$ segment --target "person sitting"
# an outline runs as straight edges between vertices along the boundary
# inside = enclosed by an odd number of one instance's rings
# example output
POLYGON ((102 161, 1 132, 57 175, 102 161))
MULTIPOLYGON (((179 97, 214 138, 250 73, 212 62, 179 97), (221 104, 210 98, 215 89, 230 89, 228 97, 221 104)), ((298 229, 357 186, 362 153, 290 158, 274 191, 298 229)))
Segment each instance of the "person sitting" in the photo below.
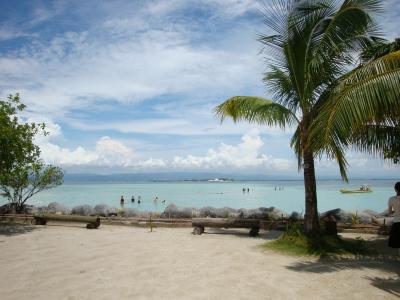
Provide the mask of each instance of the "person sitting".
POLYGON ((388 243, 389 247, 393 248, 397 248, 400 255, 400 182, 397 182, 394 187, 397 196, 393 196, 389 198, 388 203, 388 213, 389 215, 393 215, 393 223, 391 227, 390 232, 388 243))

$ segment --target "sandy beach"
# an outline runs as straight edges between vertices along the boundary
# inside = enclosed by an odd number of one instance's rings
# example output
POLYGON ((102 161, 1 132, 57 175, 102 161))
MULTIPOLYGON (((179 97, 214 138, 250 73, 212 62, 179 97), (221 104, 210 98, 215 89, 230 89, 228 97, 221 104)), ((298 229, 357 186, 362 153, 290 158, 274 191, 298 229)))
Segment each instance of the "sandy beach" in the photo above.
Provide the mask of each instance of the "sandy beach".
MULTIPOLYGON (((246 231, 210 231, 200 236, 191 235, 191 228, 157 228, 151 233, 145 228, 114 226, 102 226, 97 230, 87 230, 81 227, 53 226, 14 227, 0 226, 0 298, 4 300, 15 299, 220 299, 394 299, 400 297, 400 261, 392 258, 348 258, 324 260, 306 257, 292 257, 265 250, 260 245, 277 237, 278 232, 262 232, 258 238, 249 238, 246 231)), ((363 238, 376 238, 371 235, 363 238)))

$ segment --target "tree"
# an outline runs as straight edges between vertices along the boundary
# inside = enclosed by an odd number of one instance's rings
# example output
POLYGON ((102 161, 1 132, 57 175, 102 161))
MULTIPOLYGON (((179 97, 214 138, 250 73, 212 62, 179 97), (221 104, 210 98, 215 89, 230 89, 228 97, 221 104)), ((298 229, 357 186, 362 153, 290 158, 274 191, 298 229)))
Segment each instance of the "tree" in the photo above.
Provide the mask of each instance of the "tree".
POLYGON ((362 53, 360 65, 340 79, 339 83, 321 108, 321 112, 316 120, 313 131, 318 132, 325 131, 319 140, 314 142, 316 147, 322 150, 324 145, 334 143, 343 150, 353 147, 354 149, 388 159, 398 164, 400 157, 400 38, 390 43, 384 41, 372 41, 362 53))
POLYGON ((44 124, 27 123, 21 124, 17 116, 17 112, 21 112, 25 109, 25 105, 21 102, 18 94, 14 95, 9 95, 6 101, 0 100, 0 174, 6 173, 12 169, 14 165, 25 160, 26 162, 33 161, 40 153, 40 148, 33 143, 33 139, 38 132, 40 131, 45 134, 44 128, 44 124))
POLYGON ((38 146, 34 144, 34 137, 38 134, 48 134, 45 130, 45 124, 29 123, 22 123, 17 114, 25 109, 25 105, 20 102, 19 94, 15 95, 11 95, 4 101, 0 101, 0 188, 5 196, 18 212, 22 210, 27 200, 39 192, 62 184, 63 172, 60 168, 45 164, 40 158, 40 150, 38 146))
POLYGON ((239 96, 233 97, 216 107, 216 114, 222 121, 229 116, 235 122, 244 120, 249 122, 284 128, 295 126, 296 129, 291 141, 291 145, 298 159, 299 170, 303 168, 305 191, 305 233, 311 236, 319 234, 315 170, 314 160, 323 151, 327 151, 328 155, 334 157, 338 163, 342 177, 346 180, 346 161, 343 149, 335 146, 335 140, 326 140, 332 144, 315 145, 313 139, 319 139, 324 130, 316 131, 319 127, 312 127, 322 107, 335 89, 339 79, 348 71, 355 58, 354 54, 361 50, 375 33, 376 26, 372 15, 381 9, 380 0, 345 0, 341 1, 315 0, 278 0, 266 9, 265 24, 273 33, 266 35, 260 35, 259 39, 265 47, 269 64, 264 80, 273 95, 274 101, 257 97, 239 96))

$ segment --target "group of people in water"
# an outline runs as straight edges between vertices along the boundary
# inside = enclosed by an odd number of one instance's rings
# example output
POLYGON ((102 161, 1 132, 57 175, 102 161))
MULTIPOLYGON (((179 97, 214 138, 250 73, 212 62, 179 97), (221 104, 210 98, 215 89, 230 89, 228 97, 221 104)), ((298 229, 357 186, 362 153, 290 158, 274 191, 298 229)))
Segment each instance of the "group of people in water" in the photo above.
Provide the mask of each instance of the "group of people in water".
MULTIPOLYGON (((120 199, 120 204, 122 207, 125 203, 125 200, 123 194, 120 199)), ((137 204, 140 205, 142 201, 142 197, 139 195, 137 199, 137 204)), ((156 196, 153 201, 153 204, 157 205, 158 201, 158 197, 156 196)), ((135 196, 132 196, 131 199, 131 203, 133 203, 133 205, 136 201, 135 196)), ((166 200, 161 201, 162 204, 165 204, 166 202, 166 200)))
POLYGON ((370 189, 369 185, 361 185, 360 187, 360 191, 369 191, 370 189))
POLYGON ((275 188, 275 191, 279 190, 277 191, 283 191, 284 190, 284 186, 275 186, 274 190, 275 188))
POLYGON ((243 187, 242 190, 243 193, 247 193, 245 192, 249 193, 250 191, 250 189, 248 188, 243 187))

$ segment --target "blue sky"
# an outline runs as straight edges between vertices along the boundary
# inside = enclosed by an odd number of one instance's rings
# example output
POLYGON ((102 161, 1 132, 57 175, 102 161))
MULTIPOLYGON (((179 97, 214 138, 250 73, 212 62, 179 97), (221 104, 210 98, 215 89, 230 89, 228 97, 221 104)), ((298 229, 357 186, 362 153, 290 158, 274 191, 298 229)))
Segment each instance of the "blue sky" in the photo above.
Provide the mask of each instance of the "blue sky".
MULTIPOLYGON (((245 124, 219 123, 213 116, 212 110, 217 104, 234 95, 268 95, 261 81, 264 66, 259 44, 255 41, 257 34, 264 31, 259 1, 244 0, 192 1, 185 0, 155 1, 3 1, 0 4, 0 94, 3 98, 8 94, 18 92, 29 109, 24 116, 29 120, 46 122, 51 133, 50 137, 39 137, 37 143, 41 146, 43 158, 50 163, 59 165, 71 172, 118 173, 122 172, 211 171, 226 173, 253 173, 271 175, 292 175, 297 173, 296 160, 289 146, 291 130, 284 132, 275 128, 268 128, 245 124)), ((348 152, 351 176, 360 176, 369 173, 375 176, 391 177, 399 175, 399 168, 361 154, 348 152)), ((399 36, 400 0, 383 1, 386 12, 379 18, 387 39, 399 36)), ((336 163, 323 159, 318 165, 317 175, 338 176, 336 163)))

